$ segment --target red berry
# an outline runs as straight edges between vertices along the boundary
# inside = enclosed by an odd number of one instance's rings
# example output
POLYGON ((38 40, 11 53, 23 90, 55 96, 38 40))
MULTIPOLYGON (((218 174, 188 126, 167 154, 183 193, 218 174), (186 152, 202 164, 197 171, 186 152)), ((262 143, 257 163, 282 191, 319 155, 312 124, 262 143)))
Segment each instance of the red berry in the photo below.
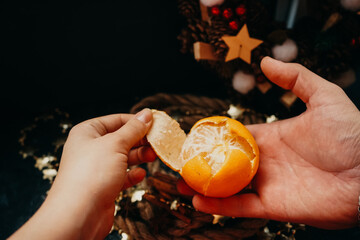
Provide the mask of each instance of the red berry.
POLYGON ((229 22, 229 27, 233 30, 238 30, 239 29, 239 25, 237 21, 234 20, 229 22))
POLYGON ((229 19, 233 16, 233 12, 231 8, 226 8, 223 12, 223 17, 227 19, 229 19))
POLYGON ((242 4, 238 6, 235 11, 236 11, 236 14, 240 16, 245 14, 246 13, 246 9, 244 4, 242 4))
POLYGON ((356 39, 354 37, 351 41, 351 45, 354 46, 356 45, 356 39))
POLYGON ((215 6, 211 8, 211 11, 212 15, 217 16, 221 15, 220 14, 220 8, 217 6, 215 6))

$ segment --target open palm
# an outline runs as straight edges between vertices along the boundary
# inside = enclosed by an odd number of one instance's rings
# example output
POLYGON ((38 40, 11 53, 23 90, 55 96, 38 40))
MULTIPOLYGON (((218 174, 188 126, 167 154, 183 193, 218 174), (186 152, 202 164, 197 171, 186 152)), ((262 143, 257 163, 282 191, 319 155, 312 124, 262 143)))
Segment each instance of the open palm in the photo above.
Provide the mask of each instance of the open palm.
MULTIPOLYGON (((298 64, 286 64, 266 57, 262 62, 262 69, 269 79, 283 88, 290 89, 307 104, 307 110, 302 114, 293 118, 268 124, 251 125, 247 128, 252 132, 259 146, 260 152, 260 165, 256 176, 253 182, 253 188, 256 193, 240 194, 224 199, 207 198, 196 194, 192 202, 196 208, 202 211, 229 216, 262 218, 303 223, 329 229, 350 227, 356 225, 358 200, 360 192, 360 113, 341 89, 316 75, 298 64)), ((179 184, 180 191, 186 191, 184 184, 179 184)))

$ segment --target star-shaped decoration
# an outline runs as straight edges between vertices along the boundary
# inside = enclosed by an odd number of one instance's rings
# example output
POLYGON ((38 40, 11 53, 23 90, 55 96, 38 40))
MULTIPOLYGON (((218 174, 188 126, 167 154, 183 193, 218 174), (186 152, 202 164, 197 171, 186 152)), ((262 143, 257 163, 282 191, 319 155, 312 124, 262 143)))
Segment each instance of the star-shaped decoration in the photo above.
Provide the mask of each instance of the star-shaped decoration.
POLYGON ((225 61, 226 62, 233 60, 237 58, 240 58, 249 64, 251 64, 251 51, 262 43, 263 41, 258 39, 252 38, 249 35, 248 29, 246 24, 244 24, 244 25, 236 36, 223 36, 222 38, 223 40, 229 48, 225 61))

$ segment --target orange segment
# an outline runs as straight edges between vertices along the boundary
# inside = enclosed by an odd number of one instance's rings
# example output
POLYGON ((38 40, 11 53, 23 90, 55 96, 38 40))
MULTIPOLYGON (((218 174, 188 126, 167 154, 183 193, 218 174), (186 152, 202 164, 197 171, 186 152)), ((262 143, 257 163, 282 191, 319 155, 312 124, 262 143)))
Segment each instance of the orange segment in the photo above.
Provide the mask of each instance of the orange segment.
POLYGON ((237 121, 226 117, 220 116, 205 118, 197 122, 192 128, 189 134, 185 138, 182 131, 178 125, 174 124, 174 120, 169 117, 164 117, 163 113, 159 114, 155 109, 154 114, 154 123, 148 134, 148 140, 153 147, 155 151, 164 162, 174 170, 179 172, 190 187, 202 194, 213 197, 227 197, 235 194, 248 185, 256 173, 259 163, 259 150, 254 138, 244 125, 237 121), (178 126, 179 130, 171 129, 178 126), (164 127, 167 124, 172 127, 164 127), (169 131, 175 134, 167 134, 169 131))
POLYGON ((246 142, 243 142, 243 146, 248 145, 246 144, 250 145, 246 149, 245 148, 246 152, 251 159, 259 155, 259 151, 258 147, 254 138, 247 128, 243 125, 237 121, 233 119, 229 119, 229 120, 227 123, 229 127, 230 131, 234 132, 237 136, 241 136, 246 142))
POLYGON ((249 184, 253 176, 251 164, 246 154, 239 150, 235 149, 227 156, 227 159, 222 167, 210 180, 208 185, 209 185, 204 194, 205 195, 211 197, 216 197, 220 196, 223 197, 227 197, 233 195, 237 193, 249 184))
POLYGON ((212 174, 211 173, 211 168, 202 156, 197 156, 192 159, 185 163, 186 164, 182 167, 181 174, 181 175, 186 176, 186 180, 184 179, 191 188, 198 192, 205 192, 210 179, 212 174))

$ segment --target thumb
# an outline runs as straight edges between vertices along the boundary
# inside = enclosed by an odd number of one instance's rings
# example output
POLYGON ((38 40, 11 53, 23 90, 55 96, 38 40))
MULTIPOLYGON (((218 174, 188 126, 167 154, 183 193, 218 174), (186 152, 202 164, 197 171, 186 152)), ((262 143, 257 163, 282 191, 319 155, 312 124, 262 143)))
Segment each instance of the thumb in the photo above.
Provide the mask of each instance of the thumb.
POLYGON ((152 113, 150 109, 144 109, 139 112, 124 125, 119 129, 111 134, 115 135, 116 141, 118 146, 121 146, 122 150, 127 154, 133 146, 142 140, 149 129, 152 123, 152 113))
POLYGON ((270 80, 281 87, 290 90, 297 96, 306 104, 317 104, 321 102, 323 98, 324 94, 332 94, 328 96, 330 96, 336 91, 342 90, 334 84, 327 81, 299 64, 293 63, 285 63, 274 59, 269 57, 265 57, 261 62, 261 66, 262 70, 269 80, 270 80), (321 89, 321 92, 317 91, 321 89), (322 96, 318 95, 321 93, 322 96))

